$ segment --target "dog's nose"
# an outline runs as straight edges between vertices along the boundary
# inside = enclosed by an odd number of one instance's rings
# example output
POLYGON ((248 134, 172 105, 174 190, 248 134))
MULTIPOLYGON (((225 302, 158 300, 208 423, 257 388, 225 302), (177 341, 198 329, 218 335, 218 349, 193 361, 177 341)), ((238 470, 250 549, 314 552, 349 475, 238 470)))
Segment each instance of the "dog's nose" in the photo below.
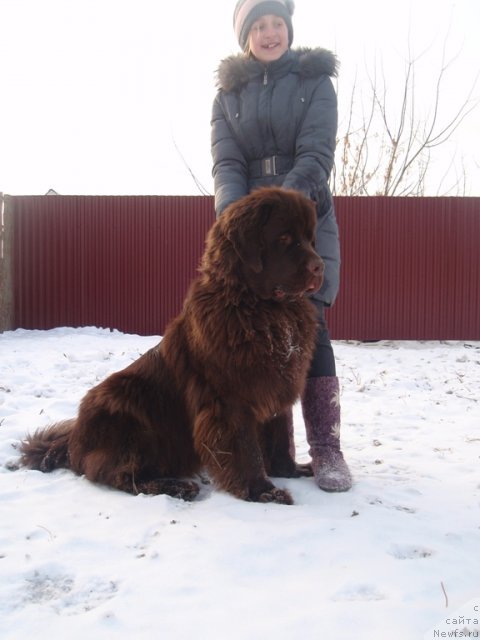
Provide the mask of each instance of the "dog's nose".
POLYGON ((320 276, 323 275, 324 269, 324 265, 323 261, 320 257, 316 256, 310 259, 307 267, 310 272, 311 273, 316 276, 320 276))

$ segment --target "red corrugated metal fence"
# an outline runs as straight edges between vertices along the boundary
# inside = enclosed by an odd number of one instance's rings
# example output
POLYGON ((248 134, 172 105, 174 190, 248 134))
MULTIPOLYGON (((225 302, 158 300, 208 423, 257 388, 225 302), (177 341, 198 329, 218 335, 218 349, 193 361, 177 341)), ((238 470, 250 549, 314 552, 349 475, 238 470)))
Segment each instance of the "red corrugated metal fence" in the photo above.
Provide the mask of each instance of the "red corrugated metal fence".
POLYGON ((341 197, 335 199, 342 242, 342 256, 343 264, 340 295, 329 316, 334 337, 368 340, 390 339, 480 339, 480 198, 408 198, 386 197, 351 198, 341 197))
MULTIPOLYGON (((162 334, 167 322, 179 312, 189 282, 195 276, 207 231, 214 219, 213 202, 211 197, 138 196, 6 196, 6 223, 13 226, 12 261, 13 312, 10 327, 46 329, 58 326, 103 326, 141 334, 162 334)), ((334 339, 480 339, 480 198, 340 198, 335 199, 342 243, 342 283, 338 300, 327 316, 334 339)))
POLYGON ((160 334, 169 320, 177 314, 189 282, 195 274, 203 248, 204 237, 214 218, 211 200, 199 197, 156 197, 31 196, 7 198, 7 207, 11 209, 13 225, 13 255, 14 327, 46 329, 58 326, 97 326, 115 328, 123 331, 148 335, 160 334))

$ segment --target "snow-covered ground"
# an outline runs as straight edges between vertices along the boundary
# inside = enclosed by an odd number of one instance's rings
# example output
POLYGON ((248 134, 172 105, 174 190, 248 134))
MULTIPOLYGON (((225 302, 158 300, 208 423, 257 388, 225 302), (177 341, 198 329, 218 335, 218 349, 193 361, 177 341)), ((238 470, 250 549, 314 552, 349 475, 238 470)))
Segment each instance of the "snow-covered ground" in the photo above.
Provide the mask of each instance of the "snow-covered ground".
MULTIPOLYGON (((131 496, 91 483, 64 470, 48 474, 16 468, 15 446, 27 431, 75 414, 78 401, 89 387, 130 362, 159 340, 95 328, 61 329, 46 331, 18 331, 0 334, 0 639, 11 640, 38 638, 148 640, 291 640, 296 639, 407 640, 452 637, 480 637, 480 342, 383 342, 371 344, 336 342, 335 347, 342 386, 343 447, 355 477, 354 489, 344 494, 327 494, 317 489, 311 478, 275 481, 290 490, 296 502, 294 506, 246 503, 204 485, 199 498, 191 504, 163 496, 131 496)), ((295 406, 297 458, 308 459, 300 406, 295 406)))

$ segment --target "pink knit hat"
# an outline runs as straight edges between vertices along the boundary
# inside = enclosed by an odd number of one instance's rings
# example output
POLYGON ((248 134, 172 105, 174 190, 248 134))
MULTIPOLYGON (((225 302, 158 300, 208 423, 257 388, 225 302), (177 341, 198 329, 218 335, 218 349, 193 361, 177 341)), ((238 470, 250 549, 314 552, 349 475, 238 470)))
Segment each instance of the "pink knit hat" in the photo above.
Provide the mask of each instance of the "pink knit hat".
POLYGON ((292 43, 293 39, 293 29, 291 17, 294 11, 294 0, 238 0, 234 12, 233 22, 235 34, 242 49, 245 49, 248 37, 252 24, 259 18, 264 15, 270 14, 279 16, 284 19, 288 29, 289 39, 289 47, 292 43))

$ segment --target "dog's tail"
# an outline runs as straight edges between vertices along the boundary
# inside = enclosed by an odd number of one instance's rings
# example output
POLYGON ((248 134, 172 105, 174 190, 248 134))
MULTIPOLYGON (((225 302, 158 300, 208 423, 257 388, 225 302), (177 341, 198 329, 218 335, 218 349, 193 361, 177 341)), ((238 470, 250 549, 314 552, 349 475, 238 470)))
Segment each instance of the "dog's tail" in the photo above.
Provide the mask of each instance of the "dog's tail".
POLYGON ((70 463, 68 450, 69 446, 70 435, 75 424, 75 419, 71 419, 54 424, 44 429, 40 429, 23 440, 19 448, 21 453, 20 463, 24 466, 44 472, 48 472, 58 468, 70 468, 70 463))

